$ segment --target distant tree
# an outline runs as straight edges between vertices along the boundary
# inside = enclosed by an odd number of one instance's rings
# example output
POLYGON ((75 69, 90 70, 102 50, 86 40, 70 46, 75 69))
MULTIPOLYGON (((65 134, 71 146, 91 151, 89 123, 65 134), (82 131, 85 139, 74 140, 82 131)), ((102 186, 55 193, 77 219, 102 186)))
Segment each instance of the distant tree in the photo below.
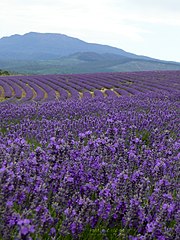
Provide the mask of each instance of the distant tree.
POLYGON ((0 70, 0 75, 9 75, 11 74, 7 71, 5 70, 4 72, 1 68, 0 70))
POLYGON ((9 75, 11 74, 7 71, 4 71, 3 74, 5 75, 9 75))

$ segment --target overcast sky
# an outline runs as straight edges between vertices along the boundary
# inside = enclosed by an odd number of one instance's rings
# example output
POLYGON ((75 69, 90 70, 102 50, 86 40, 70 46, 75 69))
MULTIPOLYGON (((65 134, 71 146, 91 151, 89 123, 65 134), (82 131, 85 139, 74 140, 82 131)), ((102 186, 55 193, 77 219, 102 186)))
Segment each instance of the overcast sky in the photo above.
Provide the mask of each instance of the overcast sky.
POLYGON ((39 32, 60 33, 75 37, 88 42, 98 43, 110 45, 136 54, 143 55, 165 60, 180 61, 180 0, 0 0, 0 38, 4 36, 9 36, 15 34, 22 34, 30 32, 39 32))

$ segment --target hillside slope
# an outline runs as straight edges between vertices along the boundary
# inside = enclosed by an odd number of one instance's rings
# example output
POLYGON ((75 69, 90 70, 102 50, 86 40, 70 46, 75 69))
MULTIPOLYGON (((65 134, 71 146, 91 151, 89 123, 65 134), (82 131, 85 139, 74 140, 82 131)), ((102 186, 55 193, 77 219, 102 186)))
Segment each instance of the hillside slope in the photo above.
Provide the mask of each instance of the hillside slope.
POLYGON ((0 39, 0 68, 25 74, 36 74, 71 73, 84 73, 103 72, 132 71, 159 70, 180 70, 180 63, 163 61, 143 56, 139 56, 114 47, 92 43, 88 43, 79 39, 60 34, 46 33, 39 33, 31 32, 23 35, 13 35, 9 37, 4 37, 0 39))

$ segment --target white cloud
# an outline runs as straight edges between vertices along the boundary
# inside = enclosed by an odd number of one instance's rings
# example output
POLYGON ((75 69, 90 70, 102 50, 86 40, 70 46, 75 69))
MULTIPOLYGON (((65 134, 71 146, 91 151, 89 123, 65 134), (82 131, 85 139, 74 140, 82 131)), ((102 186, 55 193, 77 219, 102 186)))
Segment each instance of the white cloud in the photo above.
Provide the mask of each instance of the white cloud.
POLYGON ((86 41, 112 45, 119 47, 132 52, 141 54, 146 53, 152 56, 158 57, 158 52, 160 58, 168 58, 168 56, 174 56, 173 60, 180 60, 178 54, 174 49, 175 45, 178 50, 180 39, 180 35, 179 31, 180 25, 180 0, 72 0, 0 0, 0 16, 1 28, 0 37, 17 33, 22 34, 30 31, 63 33, 72 36, 80 38, 86 41), (169 45, 169 49, 166 49, 167 56, 163 55, 160 49, 162 40, 165 45, 169 45), (151 40, 156 36, 156 41, 151 40), (159 50, 157 50, 157 44, 159 44, 159 50), (168 35, 168 40, 164 36, 168 35))

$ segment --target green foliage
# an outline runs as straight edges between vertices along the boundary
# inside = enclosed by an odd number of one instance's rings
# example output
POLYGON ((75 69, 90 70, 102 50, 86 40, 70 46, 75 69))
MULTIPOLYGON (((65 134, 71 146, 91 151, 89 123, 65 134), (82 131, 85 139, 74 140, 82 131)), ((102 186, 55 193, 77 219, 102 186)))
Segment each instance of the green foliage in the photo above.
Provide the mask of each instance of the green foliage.
POLYGON ((38 147, 41 147, 41 144, 34 138, 26 138, 27 143, 30 145, 31 145, 32 150, 34 150, 38 147))
POLYGON ((145 129, 144 129, 140 131, 136 131, 136 133, 137 137, 141 137, 142 140, 144 144, 149 145, 150 143, 150 132, 145 129))
POLYGON ((168 228, 174 228, 176 225, 176 221, 174 220, 170 220, 172 221, 168 221, 166 225, 167 225, 168 228))
POLYGON ((4 75, 2 76, 7 75, 7 76, 12 74, 9 73, 11 72, 9 72, 5 70, 0 69, 0 75, 4 75))
POLYGON ((4 136, 8 131, 6 127, 2 127, 0 130, 0 131, 3 135, 4 136))
POLYGON ((128 237, 129 235, 134 236, 137 234, 137 230, 133 229, 134 228, 128 229, 124 228, 123 229, 121 225, 117 226, 111 228, 106 226, 106 224, 100 223, 100 225, 99 225, 95 228, 94 229, 89 226, 84 230, 80 237, 80 239, 85 240, 91 239, 92 240, 101 240, 106 239, 113 240, 115 239, 120 240, 124 240, 129 239, 128 237))

